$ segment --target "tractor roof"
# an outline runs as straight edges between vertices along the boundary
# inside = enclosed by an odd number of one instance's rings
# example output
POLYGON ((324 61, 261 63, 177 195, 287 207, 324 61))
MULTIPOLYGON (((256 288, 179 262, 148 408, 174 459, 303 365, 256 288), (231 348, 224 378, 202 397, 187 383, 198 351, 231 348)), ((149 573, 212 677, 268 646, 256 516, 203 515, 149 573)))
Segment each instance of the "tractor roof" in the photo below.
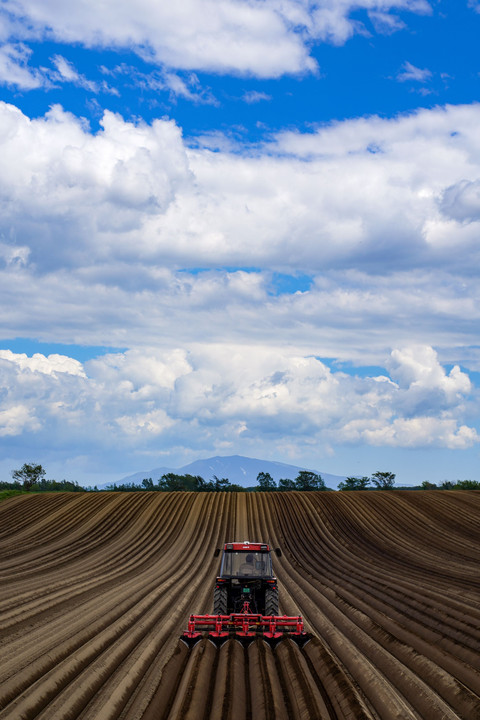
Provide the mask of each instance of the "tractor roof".
POLYGON ((262 543, 245 541, 243 542, 237 542, 225 543, 224 547, 224 551, 243 551, 264 552, 270 552, 270 546, 266 543, 262 543))

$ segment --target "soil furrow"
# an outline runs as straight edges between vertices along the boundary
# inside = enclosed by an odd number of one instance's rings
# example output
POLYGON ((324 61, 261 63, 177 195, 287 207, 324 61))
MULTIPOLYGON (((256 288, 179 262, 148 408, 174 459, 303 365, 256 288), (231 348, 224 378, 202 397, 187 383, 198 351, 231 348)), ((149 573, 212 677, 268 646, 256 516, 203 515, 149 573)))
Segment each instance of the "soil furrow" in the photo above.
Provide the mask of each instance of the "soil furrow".
POLYGON ((341 493, 116 493, 74 494, 54 493, 11 498, 0 504, 0 720, 272 720, 480 720, 480 492, 393 492, 341 493), (267 541, 282 549, 282 557, 272 556, 279 581, 281 613, 302 614, 313 637, 302 647, 287 639, 273 647, 258 638, 246 646, 231 638, 219 648, 205 638, 190 650, 179 638, 190 613, 211 612, 213 587, 220 560, 213 551, 229 540, 267 541))

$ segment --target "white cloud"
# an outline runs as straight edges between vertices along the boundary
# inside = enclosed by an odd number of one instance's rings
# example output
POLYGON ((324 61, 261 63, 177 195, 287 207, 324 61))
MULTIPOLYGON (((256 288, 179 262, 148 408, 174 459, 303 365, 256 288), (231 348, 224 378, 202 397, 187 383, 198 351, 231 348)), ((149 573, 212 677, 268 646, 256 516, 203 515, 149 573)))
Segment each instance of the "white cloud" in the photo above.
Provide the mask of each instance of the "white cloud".
POLYGON ((176 191, 189 177, 187 160, 179 129, 171 121, 156 121, 150 126, 129 124, 111 113, 105 113, 101 132, 93 137, 80 121, 56 106, 52 108, 44 119, 31 121, 12 105, 0 104, 2 167, 0 174, 0 194, 5 208, 4 221, 0 226, 6 237, 30 237, 34 260, 40 264, 48 257, 56 263, 69 251, 79 259, 87 252, 93 261, 106 251, 98 243, 110 233, 116 235, 138 229, 146 216, 163 212, 175 196, 176 191))
POLYGON ((56 55, 51 59, 57 69, 62 79, 66 81, 73 82, 78 81, 79 77, 78 73, 74 67, 72 63, 67 60, 62 56, 56 55))
POLYGON ((478 441, 476 430, 463 422, 470 389, 468 377, 457 369, 446 375, 431 347, 410 348, 392 352, 397 375, 402 377, 403 387, 385 379, 355 376, 331 370, 318 359, 263 345, 249 346, 221 344, 192 346, 188 352, 180 349, 131 351, 103 356, 85 364, 85 375, 77 362, 57 356, 28 358, 11 353, 0 357, 2 387, 6 398, 0 419, 0 434, 11 436, 34 432, 50 445, 53 437, 56 446, 75 445, 82 439, 106 447, 135 447, 139 450, 168 448, 174 438, 185 437, 190 447, 228 442, 239 439, 243 442, 287 442, 299 451, 312 443, 367 443, 377 446, 466 448, 478 441), (419 387, 423 393, 423 406, 405 416, 410 396, 417 398, 419 387))
MULTIPOLYGON (((239 439, 248 445, 256 437, 297 437, 300 443, 368 440, 403 447, 415 444, 414 420, 429 417, 421 443, 464 448, 476 439, 467 407, 472 407, 470 380, 459 368, 445 372, 443 364, 480 368, 476 342, 480 310, 477 225, 471 209, 465 224, 465 197, 459 190, 480 177, 479 105, 439 108, 387 121, 374 117, 328 125, 306 135, 282 132, 266 146, 215 152, 187 147, 176 124, 164 120, 135 125, 107 112, 101 131, 93 135, 81 121, 55 106, 45 118, 30 120, 17 109, 0 104, 1 167, 0 171, 1 233, 0 302, 11 309, 2 321, 1 336, 133 348, 129 354, 109 356, 85 368, 86 378, 75 365, 65 372, 50 357, 27 368, 3 356, 1 372, 10 373, 4 387, 16 387, 2 413, 25 405, 19 382, 32 384, 30 417, 39 438, 48 431, 60 438, 84 437, 92 424, 101 428, 98 439, 112 444, 140 437, 146 451, 155 437, 170 445, 191 436, 193 448, 239 439), (438 349, 398 351, 391 359, 391 380, 347 378, 326 368, 315 356, 380 366, 389 347, 408 347, 423 342, 438 349), (274 294, 271 268, 291 272, 296 268, 313 276, 309 290, 274 294), (184 270, 190 266, 240 268, 193 273, 184 270)), ((4 428, 24 426, 5 415, 4 428)))
POLYGON ((457 397, 470 392, 471 386, 468 376, 460 370, 459 366, 454 366, 448 376, 439 363, 437 353, 429 346, 414 346, 401 350, 394 350, 391 357, 390 368, 393 379, 397 381, 401 387, 406 387, 410 389, 421 388, 428 390, 436 388, 442 391, 447 398, 457 397))
POLYGON ((62 82, 69 82, 75 85, 83 88, 91 92, 98 93, 99 91, 99 86, 94 82, 89 80, 83 75, 79 74, 75 67, 72 63, 62 56, 57 54, 58 55, 53 56, 52 61, 57 71, 53 76, 54 80, 62 82))
POLYGON ((361 420, 350 424, 345 433, 347 439, 358 443, 365 442, 370 445, 379 446, 414 448, 433 446, 447 448, 453 450, 463 450, 478 442, 480 438, 476 430, 465 425, 459 426, 454 420, 428 417, 395 419, 391 424, 380 421, 368 424, 367 428, 361 420))
POLYGON ((10 245, 6 243, 0 242, 0 257, 7 267, 17 266, 26 266, 30 252, 29 247, 23 246, 10 245))
POLYGON ((121 416, 116 418, 116 422, 124 433, 129 437, 141 435, 147 435, 158 436, 166 429, 174 425, 174 421, 168 417, 166 413, 162 410, 155 410, 150 412, 128 416, 121 416))
POLYGON ((45 276, 35 277, 23 266, 0 271, 0 302, 11 308, 1 325, 3 337, 21 336, 56 342, 143 348, 148 344, 187 347, 200 342, 254 344, 260 342, 277 344, 279 336, 286 347, 297 347, 303 354, 378 365, 392 344, 431 343, 438 347, 442 362, 480 369, 480 357, 469 348, 476 345, 480 315, 480 290, 476 277, 465 278, 436 270, 426 273, 396 273, 384 277, 355 272, 331 272, 317 275, 310 290, 299 293, 269 294, 270 276, 266 273, 212 271, 194 274, 125 263, 107 263, 90 270, 54 271, 45 276))
POLYGON ((431 71, 425 68, 421 69, 415 66, 409 62, 405 61, 402 67, 403 71, 397 74, 397 80, 401 82, 412 81, 424 83, 425 82, 432 77, 431 71))
POLYGON ((9 350, 0 350, 0 360, 16 364, 22 370, 28 370, 48 375, 56 373, 65 373, 82 377, 86 377, 81 362, 69 357, 57 354, 53 354, 46 356, 40 353, 35 353, 31 358, 24 354, 18 354, 14 353, 9 350))
POLYGON ((30 90, 49 85, 49 81, 44 72, 35 68, 29 67, 28 62, 31 55, 31 51, 24 43, 8 43, 0 46, 0 83, 6 85, 15 86, 24 90, 30 90))
POLYGON ((366 33, 365 25, 351 15, 362 10, 370 14, 373 22, 381 31, 399 29, 403 24, 392 12, 428 13, 431 9, 427 0, 318 0, 314 3, 304 0, 266 0, 262 3, 238 2, 231 0, 181 0, 175 3, 159 3, 152 0, 141 0, 133 5, 129 0, 105 0, 100 5, 92 0, 78 0, 74 5, 54 0, 5 0, 3 6, 20 35, 19 23, 23 23, 24 38, 50 36, 61 42, 79 42, 88 47, 104 47, 133 48, 148 61, 179 69, 193 69, 252 74, 262 77, 277 77, 285 73, 295 73, 316 70, 316 63, 309 55, 309 43, 317 40, 343 44, 356 32, 366 33))
POLYGON ((25 432, 36 431, 40 429, 41 425, 38 419, 32 413, 31 408, 26 405, 19 404, 13 405, 4 410, 0 410, 0 437, 12 437, 17 436, 25 432))
POLYGON ((476 226, 464 228, 463 218, 476 219, 476 186, 480 172, 480 145, 476 128, 480 120, 479 105, 439 108, 389 120, 373 117, 334 123, 307 134, 284 132, 259 149, 237 146, 234 152, 187 148, 174 121, 156 120, 151 125, 129 123, 109 112, 104 114, 101 131, 94 135, 77 119, 55 106, 44 118, 30 120, 12 105, 0 104, 1 151, 0 194, 3 204, 0 229, 5 239, 14 236, 16 244, 29 248, 31 261, 40 269, 97 265, 101 259, 136 261, 146 265, 267 267, 290 271, 356 267, 376 272, 376 268, 409 269, 434 265, 451 269, 473 268, 478 251, 476 226))
POLYGON ((192 72, 177 73, 164 68, 143 72, 136 67, 122 62, 111 70, 103 66, 99 69, 103 74, 112 77, 123 77, 133 88, 155 92, 162 91, 169 91, 171 100, 175 101, 178 98, 183 98, 196 104, 202 104, 219 105, 209 88, 202 87, 196 74, 192 72))
POLYGON ((55 0, 21 0, 6 3, 6 8, 12 13, 26 16, 29 27, 33 25, 39 35, 50 35, 63 42, 80 42, 89 47, 101 46, 125 48, 135 48, 146 60, 178 69, 198 69, 225 72, 255 73, 261 76, 277 76, 286 72, 300 72, 311 69, 316 65, 309 57, 301 36, 290 31, 277 2, 269 2, 255 5, 227 0, 202 0, 194 2, 187 0, 171 4, 142 0, 134 6, 127 0, 107 0, 100 5, 83 0, 70 7, 55 0))
POLYGON ((370 18, 377 32, 389 35, 402 29, 405 27, 405 23, 397 16, 380 11, 373 11, 369 13, 370 18))
POLYGON ((271 96, 263 92, 253 91, 249 91, 244 93, 243 98, 244 101, 249 104, 253 104, 258 102, 271 100, 271 96))
POLYGON ((192 102, 196 103, 218 105, 218 102, 210 92, 201 88, 197 76, 191 72, 185 80, 177 74, 172 72, 164 72, 164 86, 168 88, 175 97, 181 97, 192 102))

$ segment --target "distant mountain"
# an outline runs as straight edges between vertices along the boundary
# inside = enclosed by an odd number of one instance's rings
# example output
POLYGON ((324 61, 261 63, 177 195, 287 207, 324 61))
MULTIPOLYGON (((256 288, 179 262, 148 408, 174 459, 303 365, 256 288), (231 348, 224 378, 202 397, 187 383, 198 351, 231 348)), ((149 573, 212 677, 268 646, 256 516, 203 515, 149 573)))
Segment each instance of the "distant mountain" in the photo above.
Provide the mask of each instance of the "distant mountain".
POLYGON ((158 467, 151 470, 138 472, 121 479, 118 483, 131 483, 140 484, 144 478, 151 478, 155 482, 165 474, 171 472, 178 474, 184 474, 199 475, 206 480, 211 480, 215 474, 219 478, 228 478, 231 483, 235 483, 245 487, 255 486, 258 472, 268 472, 277 482, 281 478, 295 479, 299 472, 303 470, 309 470, 321 475, 328 487, 335 489, 340 481, 345 481, 345 477, 320 472, 311 468, 307 468, 278 462, 245 457, 237 455, 231 456, 217 456, 195 461, 179 468, 163 467, 158 467))

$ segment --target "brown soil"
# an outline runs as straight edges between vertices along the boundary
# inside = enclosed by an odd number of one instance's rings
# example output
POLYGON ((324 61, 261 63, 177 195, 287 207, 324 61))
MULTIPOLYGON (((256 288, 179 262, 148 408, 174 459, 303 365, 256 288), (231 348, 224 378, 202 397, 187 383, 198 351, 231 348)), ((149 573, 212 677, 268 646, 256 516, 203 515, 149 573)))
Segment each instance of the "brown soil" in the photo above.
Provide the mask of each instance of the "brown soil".
POLYGON ((347 720, 480 720, 480 491, 395 492, 214 494, 152 493, 46 494, 10 498, 0 504, 0 720, 347 720), (227 540, 264 540, 282 548, 282 558, 273 557, 280 586, 281 612, 302 615, 313 638, 302 647, 286 639, 273 648, 260 639, 245 647, 233 639, 218 648, 205 638, 191 650, 179 639, 190 613, 211 612, 213 585, 219 562, 212 552, 227 540))

